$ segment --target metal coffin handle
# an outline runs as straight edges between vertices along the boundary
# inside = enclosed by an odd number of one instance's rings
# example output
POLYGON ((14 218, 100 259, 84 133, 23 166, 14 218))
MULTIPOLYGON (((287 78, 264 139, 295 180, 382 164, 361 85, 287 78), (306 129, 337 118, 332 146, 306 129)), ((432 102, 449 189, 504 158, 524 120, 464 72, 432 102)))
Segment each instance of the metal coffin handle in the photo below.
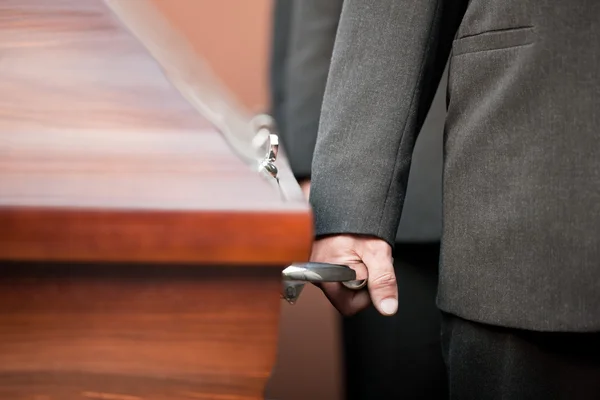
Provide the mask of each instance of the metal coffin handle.
MULTIPOLYGON (((366 280, 356 280, 356 272, 348 266, 324 263, 309 262, 293 264, 289 266, 282 271, 283 286, 282 291, 282 296, 289 304, 295 304, 302 290, 307 282, 315 283, 324 282, 340 282, 350 289, 357 290, 362 289, 366 284, 366 280)), ((265 151, 264 158, 259 162, 258 169, 263 176, 272 181, 279 183, 277 166, 275 164, 279 150, 279 141, 273 118, 267 114, 258 114, 250 121, 255 134, 251 144, 255 149, 265 151)))
POLYGON ((356 280, 356 274, 354 270, 347 266, 334 264, 309 262, 305 263, 292 264, 282 271, 283 288, 282 289, 282 298, 291 304, 295 303, 300 295, 302 290, 307 282, 315 283, 328 282, 338 282, 342 283, 347 287, 354 290, 362 289, 366 284, 367 280, 356 280))
POLYGON ((253 130, 256 132, 251 144, 255 149, 267 151, 264 158, 259 161, 258 169, 260 173, 268 177, 278 180, 278 170, 276 164, 279 147, 279 138, 275 128, 275 124, 273 118, 267 114, 260 114, 255 116, 251 122, 253 130))

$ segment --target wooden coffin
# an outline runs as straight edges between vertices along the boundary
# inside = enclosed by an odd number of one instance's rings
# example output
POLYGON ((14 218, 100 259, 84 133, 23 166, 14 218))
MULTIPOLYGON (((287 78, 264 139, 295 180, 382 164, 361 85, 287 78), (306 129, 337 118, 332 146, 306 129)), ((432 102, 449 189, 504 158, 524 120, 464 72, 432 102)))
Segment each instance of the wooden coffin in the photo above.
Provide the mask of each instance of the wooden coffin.
POLYGON ((0 9, 0 399, 21 400, 193 400, 260 400, 275 359, 282 268, 291 262, 307 259, 311 236, 311 215, 283 159, 278 161, 283 193, 256 173, 234 153, 226 140, 177 91, 148 52, 101 0, 3 0, 0 9))

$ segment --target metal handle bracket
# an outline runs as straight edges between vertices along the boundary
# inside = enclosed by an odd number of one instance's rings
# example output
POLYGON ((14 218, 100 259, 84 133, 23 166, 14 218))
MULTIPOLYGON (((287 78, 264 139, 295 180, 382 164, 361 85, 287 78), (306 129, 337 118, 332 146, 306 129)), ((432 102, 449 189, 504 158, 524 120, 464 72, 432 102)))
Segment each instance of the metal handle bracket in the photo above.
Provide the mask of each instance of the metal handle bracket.
POLYGON ((288 303, 293 304, 297 301, 303 288, 307 282, 317 283, 324 282, 338 282, 342 283, 349 288, 356 290, 361 289, 366 284, 366 280, 360 281, 356 281, 356 272, 348 266, 342 265, 322 263, 309 262, 305 263, 292 264, 282 271, 283 288, 282 292, 282 296, 288 303))

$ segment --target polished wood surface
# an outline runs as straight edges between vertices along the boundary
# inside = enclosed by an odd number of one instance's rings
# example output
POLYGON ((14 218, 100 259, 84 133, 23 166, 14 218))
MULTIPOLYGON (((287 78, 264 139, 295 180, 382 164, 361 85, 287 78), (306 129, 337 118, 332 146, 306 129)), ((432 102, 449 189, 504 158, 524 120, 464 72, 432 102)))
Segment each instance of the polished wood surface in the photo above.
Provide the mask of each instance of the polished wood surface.
POLYGON ((279 310, 279 299, 275 295, 280 287, 279 274, 275 268, 212 267, 194 269, 190 267, 117 265, 39 265, 3 264, 0 282, 0 398, 8 400, 238 400, 262 399, 264 387, 275 359, 279 310))
MULTIPOLYGON (((277 264, 306 258, 310 241, 310 216, 307 206, 300 196, 283 201, 274 188, 233 154, 228 144, 172 86, 157 63, 101 0, 7 0, 0 3, 0 50, 2 54, 0 69, 0 224, 0 259, 158 262, 277 264)), ((283 162, 283 178, 291 179, 283 162)))
POLYGON ((101 0, 2 0, 0 6, 0 244, 0 399, 23 400, 185 400, 260 400, 274 362, 276 350, 281 268, 291 262, 307 258, 311 236, 311 213, 284 160, 280 160, 282 191, 271 185, 237 157, 223 136, 202 118, 165 76, 161 67, 101 0))

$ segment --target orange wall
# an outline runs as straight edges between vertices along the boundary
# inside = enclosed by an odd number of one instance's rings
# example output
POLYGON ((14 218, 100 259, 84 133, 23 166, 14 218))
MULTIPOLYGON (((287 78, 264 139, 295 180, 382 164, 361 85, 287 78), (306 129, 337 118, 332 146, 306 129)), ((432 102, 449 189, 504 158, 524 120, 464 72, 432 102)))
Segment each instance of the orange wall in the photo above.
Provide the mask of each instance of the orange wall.
POLYGON ((161 10, 183 33, 191 42, 196 50, 204 56, 213 69, 251 111, 258 112, 266 111, 269 103, 267 88, 269 51, 271 27, 271 0, 153 0, 161 10))

